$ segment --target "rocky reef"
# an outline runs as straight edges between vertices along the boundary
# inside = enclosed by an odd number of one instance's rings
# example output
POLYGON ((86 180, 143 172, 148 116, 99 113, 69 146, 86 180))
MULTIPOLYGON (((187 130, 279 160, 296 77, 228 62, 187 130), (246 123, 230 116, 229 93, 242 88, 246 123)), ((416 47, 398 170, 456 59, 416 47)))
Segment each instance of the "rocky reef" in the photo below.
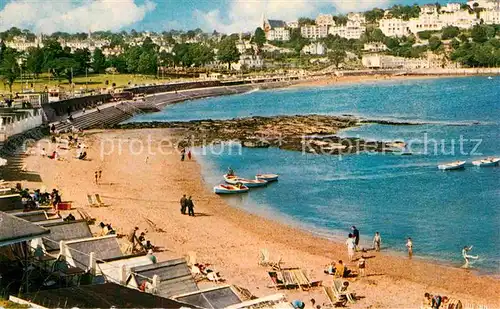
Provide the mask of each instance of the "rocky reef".
POLYGON ((350 116, 300 115, 293 116, 253 117, 224 120, 200 120, 184 122, 152 122, 130 123, 115 126, 115 128, 126 129, 155 128, 170 128, 180 140, 179 145, 193 145, 198 146, 228 141, 237 141, 244 147, 260 148, 275 147, 290 150, 322 154, 334 154, 355 153, 363 151, 395 151, 394 143, 387 143, 376 141, 367 141, 356 138, 341 138, 336 135, 339 130, 361 125, 360 119, 350 116))

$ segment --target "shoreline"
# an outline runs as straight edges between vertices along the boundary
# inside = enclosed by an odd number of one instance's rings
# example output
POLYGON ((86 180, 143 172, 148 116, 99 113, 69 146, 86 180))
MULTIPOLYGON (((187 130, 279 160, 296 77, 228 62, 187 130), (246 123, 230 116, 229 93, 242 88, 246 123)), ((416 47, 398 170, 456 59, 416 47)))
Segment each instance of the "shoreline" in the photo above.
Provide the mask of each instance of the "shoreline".
MULTIPOLYGON (((174 136, 175 132, 168 129, 143 129, 139 130, 110 130, 93 132, 84 139, 89 146, 89 156, 93 161, 80 161, 69 158, 70 163, 54 161, 33 156, 27 157, 26 161, 30 169, 38 172, 47 188, 60 188, 65 197, 74 200, 76 206, 88 212, 99 221, 110 222, 120 231, 125 231, 133 224, 143 229, 148 227, 143 218, 149 218, 168 233, 148 232, 148 236, 154 244, 166 247, 168 251, 159 255, 160 261, 169 256, 181 256, 189 251, 197 251, 199 260, 214 265, 230 283, 248 288, 258 296, 273 294, 274 290, 264 288, 270 283, 265 270, 256 264, 259 248, 269 248, 272 260, 282 257, 286 267, 298 266, 307 270, 312 279, 323 280, 324 284, 331 284, 331 277, 322 274, 323 267, 332 260, 346 259, 344 244, 321 238, 310 232, 253 214, 232 206, 208 190, 204 182, 199 163, 195 161, 187 161, 180 164, 178 154, 170 147, 171 153, 159 156, 151 156, 146 164, 146 154, 135 155, 127 151, 100 159, 98 146, 105 140, 114 139, 129 140, 133 139, 144 140, 150 137, 156 140, 174 136), (178 200, 183 192, 194 196, 195 212, 201 214, 193 218, 179 215, 178 200), (107 208, 89 208, 85 203, 86 192, 97 192, 113 205, 107 208), (92 181, 92 173, 97 168, 102 168, 104 183, 96 186, 92 181), (134 173, 137 169, 143 173, 134 173)), ((371 304, 378 308, 404 308, 420 306, 424 291, 461 299, 464 304, 488 305, 492 308, 500 308, 500 301, 494 295, 500 294, 500 281, 488 276, 478 275, 466 270, 453 268, 415 260, 411 261, 388 254, 369 252, 375 257, 368 259, 368 277, 350 280, 357 294, 364 297, 352 308, 365 308, 371 304)), ((316 288, 309 292, 297 291, 285 291, 290 300, 315 298, 320 303, 327 301, 321 289, 316 288)), ((31 187, 41 185, 36 183, 22 183, 31 187)), ((354 264, 349 264, 349 269, 355 269, 354 264)))

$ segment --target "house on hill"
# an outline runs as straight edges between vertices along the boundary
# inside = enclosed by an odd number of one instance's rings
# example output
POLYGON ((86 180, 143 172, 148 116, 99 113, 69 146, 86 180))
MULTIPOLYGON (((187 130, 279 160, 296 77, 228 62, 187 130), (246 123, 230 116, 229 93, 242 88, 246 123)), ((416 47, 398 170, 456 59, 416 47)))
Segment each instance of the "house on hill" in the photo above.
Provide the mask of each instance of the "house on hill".
POLYGON ((289 41, 290 39, 290 31, 287 27, 287 23, 281 20, 274 20, 264 19, 263 22, 263 29, 265 33, 267 41, 289 41))

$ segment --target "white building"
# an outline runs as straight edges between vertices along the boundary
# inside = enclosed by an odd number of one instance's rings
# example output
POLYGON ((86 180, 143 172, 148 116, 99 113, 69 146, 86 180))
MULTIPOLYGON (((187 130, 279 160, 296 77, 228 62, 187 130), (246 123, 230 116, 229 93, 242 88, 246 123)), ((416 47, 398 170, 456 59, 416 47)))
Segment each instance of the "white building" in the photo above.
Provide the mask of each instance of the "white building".
POLYGON ((384 43, 380 42, 370 42, 364 44, 363 51, 368 52, 380 52, 385 51, 388 49, 387 47, 384 43))
POLYGON ((301 27, 301 33, 302 37, 310 39, 313 39, 324 38, 328 36, 328 26, 307 25, 301 27))
POLYGON ((296 29, 300 28, 298 21, 289 21, 291 22, 286 22, 287 27, 291 29, 296 29))
POLYGON ((353 12, 349 13, 348 14, 347 16, 348 20, 355 22, 358 22, 362 24, 364 24, 366 23, 366 19, 363 13, 351 13, 353 12))
POLYGON ((38 47, 43 47, 42 37, 40 36, 36 37, 34 41, 27 40, 25 37, 14 37, 12 41, 4 41, 5 45, 6 46, 15 50, 24 52, 28 50, 30 48, 40 46, 38 47))
POLYGON ((419 58, 418 59, 410 58, 399 57, 386 55, 380 55, 374 54, 372 55, 364 55, 362 58, 362 63, 364 67, 375 69, 398 69, 396 68, 405 69, 410 69, 429 68, 430 64, 427 59, 419 58))
POLYGON ((491 10, 498 9, 499 7, 499 3, 495 0, 473 0, 471 1, 467 1, 467 6, 468 4, 470 8, 474 8, 474 4, 477 3, 479 8, 482 8, 491 10))
POLYGON ((484 24, 500 24, 500 10, 484 10, 486 11, 481 11, 479 16, 482 21, 483 19, 484 24))
POLYGON ((269 41, 289 41, 290 39, 290 31, 291 30, 287 29, 287 25, 284 21, 280 20, 271 20, 265 19, 263 23, 263 29, 266 35, 266 39, 269 41))
POLYGON ((314 42, 310 44, 305 46, 304 46, 301 52, 304 54, 315 55, 325 55, 327 50, 325 45, 319 42, 314 42))
POLYGON ((456 11, 442 11, 439 17, 443 27, 448 26, 454 26, 463 29, 470 29, 481 21, 476 17, 476 14, 472 13, 472 14, 467 10, 458 10, 456 11))
POLYGON ((385 36, 392 37, 400 37, 405 36, 409 34, 408 22, 401 19, 395 18, 384 18, 379 21, 379 27, 385 36))
POLYGON ((423 31, 437 31, 442 29, 443 25, 442 21, 440 20, 440 16, 437 12, 437 8, 432 5, 422 6, 420 14, 418 18, 411 18, 408 23, 409 30, 413 33, 417 33, 423 31))
POLYGON ((359 39, 364 32, 366 31, 366 27, 360 23, 349 20, 348 20, 346 25, 339 25, 330 27, 328 31, 328 34, 333 35, 337 35, 344 38, 351 39, 359 39))
POLYGON ((262 68, 264 65, 264 61, 262 57, 258 55, 240 55, 240 59, 238 63, 232 66, 232 68, 236 70, 241 70, 244 66, 248 69, 255 68, 262 68))
POLYGON ((332 15, 330 14, 319 14, 316 19, 315 21, 317 26, 330 26, 335 25, 335 22, 332 15))
POLYGON ((447 3, 446 5, 441 7, 441 13, 449 13, 456 12, 461 10, 461 3, 447 3))
POLYGON ((432 4, 427 4, 420 7, 420 15, 425 14, 438 14, 438 10, 436 5, 432 4))

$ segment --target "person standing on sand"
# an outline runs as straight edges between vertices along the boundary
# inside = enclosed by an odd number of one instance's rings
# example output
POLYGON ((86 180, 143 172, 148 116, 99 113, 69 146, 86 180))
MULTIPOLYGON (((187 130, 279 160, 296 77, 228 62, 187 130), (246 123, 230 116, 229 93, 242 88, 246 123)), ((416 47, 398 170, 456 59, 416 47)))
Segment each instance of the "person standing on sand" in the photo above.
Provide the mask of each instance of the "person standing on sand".
POLYGON ((356 245, 355 244, 355 240, 352 234, 350 234, 349 233, 348 238, 345 243, 346 243, 348 253, 349 261, 352 262, 354 258, 355 253, 355 249, 356 245))
POLYGON ((373 245, 376 252, 378 252, 380 251, 381 243, 381 237, 379 233, 380 232, 376 232, 374 237, 373 240, 373 245))
POLYGON ((408 254, 410 259, 412 258, 413 252, 413 243, 411 238, 409 236, 407 240, 406 246, 408 250, 408 254))
POLYGON ((193 217, 195 216, 194 211, 194 204, 192 200, 192 198, 190 195, 189 197, 186 202, 186 203, 188 210, 188 214, 189 216, 193 216, 193 217))
POLYGON ((181 214, 185 215, 186 214, 187 200, 185 193, 182 198, 180 200, 181 209, 179 210, 181 210, 181 214))
POLYGON ((100 182, 102 175, 102 170, 99 170, 98 173, 98 178, 100 182))
POLYGON ((131 230, 127 236, 128 245, 125 251, 126 251, 126 254, 132 254, 135 248, 136 237, 136 233, 139 228, 136 226, 131 230))
POLYGON ((358 261, 358 273, 362 276, 364 277, 365 276, 366 262, 363 256, 361 256, 361 257, 358 261))
POLYGON ((358 250, 359 238, 360 237, 359 234, 359 230, 354 226, 351 227, 351 228, 354 239, 354 241, 356 248, 354 249, 358 250))
POLYGON ((192 154, 190 150, 187 152, 188 161, 189 160, 191 160, 192 156, 192 154))
POLYGON ((182 149, 181 152, 181 161, 184 161, 185 159, 185 152, 186 154, 185 149, 182 149))
POLYGON ((95 183, 98 184, 98 179, 99 175, 98 177, 98 171, 95 171, 95 183))

